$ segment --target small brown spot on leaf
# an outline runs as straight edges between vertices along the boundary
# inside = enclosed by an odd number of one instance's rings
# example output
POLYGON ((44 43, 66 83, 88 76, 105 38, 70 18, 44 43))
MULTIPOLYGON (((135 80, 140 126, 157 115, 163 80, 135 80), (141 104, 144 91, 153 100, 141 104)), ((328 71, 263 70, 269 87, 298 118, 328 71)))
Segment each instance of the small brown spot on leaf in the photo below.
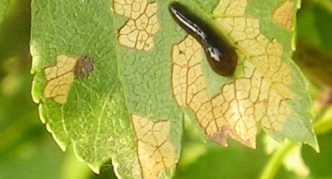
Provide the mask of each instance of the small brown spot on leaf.
POLYGON ((88 77, 89 74, 94 70, 93 59, 91 57, 85 56, 84 57, 80 57, 77 62, 74 69, 75 76, 80 77, 84 77, 82 78, 88 77))
POLYGON ((75 77, 86 77, 92 72, 94 68, 92 63, 92 59, 89 57, 74 58, 63 55, 58 55, 56 59, 56 65, 45 68, 44 72, 46 77, 46 85, 44 91, 44 97, 53 99, 56 103, 65 104, 67 101, 67 97, 70 89, 75 77))

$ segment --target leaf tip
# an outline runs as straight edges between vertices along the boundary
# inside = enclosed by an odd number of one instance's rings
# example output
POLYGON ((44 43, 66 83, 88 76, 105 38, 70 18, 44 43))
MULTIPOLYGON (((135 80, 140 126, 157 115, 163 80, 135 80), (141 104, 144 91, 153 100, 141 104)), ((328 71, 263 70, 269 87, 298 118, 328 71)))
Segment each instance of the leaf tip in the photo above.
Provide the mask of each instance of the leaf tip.
POLYGON ((87 163, 88 166, 94 173, 99 174, 100 172, 100 167, 98 166, 92 165, 94 164, 87 163))
POLYGON ((312 136, 314 137, 309 141, 306 143, 305 144, 309 145, 311 147, 318 153, 320 152, 320 149, 317 138, 316 136, 312 136))
MULTIPOLYGON (((55 135, 53 131, 49 125, 47 123, 46 125, 47 131, 51 133, 53 138, 58 145, 62 151, 66 151, 67 147, 67 143, 63 141, 55 135)), ((43 120, 43 119, 42 115, 40 118, 43 120)))
POLYGON ((100 173, 100 169, 102 166, 104 164, 97 161, 90 161, 86 159, 83 158, 81 153, 78 150, 76 145, 74 144, 76 143, 72 143, 73 145, 73 150, 76 157, 80 162, 82 162, 88 166, 94 173, 98 174, 100 173))

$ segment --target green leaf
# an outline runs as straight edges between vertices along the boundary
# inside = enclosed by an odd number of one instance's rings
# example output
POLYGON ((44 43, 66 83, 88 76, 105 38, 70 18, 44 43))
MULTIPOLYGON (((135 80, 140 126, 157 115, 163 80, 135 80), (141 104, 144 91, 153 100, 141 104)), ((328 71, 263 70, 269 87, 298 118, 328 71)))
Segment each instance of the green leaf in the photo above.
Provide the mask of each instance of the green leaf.
MULTIPOLYGON (((212 72, 209 66, 204 59, 204 54, 199 45, 193 38, 189 37, 174 46, 173 51, 173 59, 172 78, 173 90, 178 103, 182 106, 190 108, 210 139, 223 145, 227 145, 227 138, 230 137, 250 147, 256 147, 256 137, 259 127, 263 128, 266 132, 279 141, 288 138, 295 142, 306 142, 317 149, 317 144, 311 123, 312 118, 310 97, 307 92, 308 88, 303 76, 291 59, 291 55, 294 49, 294 19, 299 1, 220 1, 211 14, 201 16, 216 26, 229 40, 236 48, 239 56, 237 69, 232 77, 221 77, 212 72)), ((199 8, 195 8, 196 14, 204 14, 199 8)))
MULTIPOLYGON (((180 151, 180 142, 182 127, 182 113, 173 99, 170 90, 170 84, 161 81, 168 79, 169 67, 168 60, 160 57, 167 56, 168 50, 159 51, 155 48, 147 52, 128 48, 119 44, 116 39, 118 30, 128 19, 115 13, 108 0, 98 1, 73 1, 69 0, 59 1, 48 0, 44 1, 32 1, 32 28, 31 51, 33 58, 32 72, 36 74, 33 84, 33 96, 35 101, 40 103, 40 114, 43 121, 47 123, 47 127, 63 150, 71 143, 78 157, 87 162, 94 171, 98 172, 103 163, 111 159, 118 177, 127 178, 138 178, 161 173, 166 176, 171 175, 177 157, 180 151), (148 154, 156 149, 160 152, 150 160, 163 164, 158 157, 169 157, 170 161, 165 161, 163 166, 157 166, 151 173, 141 171, 140 163, 148 168, 143 154, 137 149, 138 144, 142 151, 144 146, 152 148, 148 154), (73 68, 79 57, 88 56, 92 59, 88 64, 93 66, 93 70, 87 73, 83 72, 78 77, 73 68), (64 88, 70 85, 70 89, 54 89, 52 85, 58 82, 63 82, 64 88), (46 69, 57 71, 56 77, 47 79, 49 73, 45 73, 46 69), (134 119, 141 119, 150 124, 149 126, 140 126, 140 122, 133 124, 134 119), (144 136, 144 130, 153 130, 157 131, 144 136), (57 64, 57 60, 65 60, 64 66, 57 64), (55 95, 45 91, 46 88, 55 91, 55 95), (57 97, 57 95, 68 95, 67 99, 57 97), (151 143, 145 145, 144 141, 152 139, 151 143), (158 127, 162 127, 162 132, 158 133, 158 127), (143 137, 138 142, 136 136, 143 137), (75 74, 75 81, 70 80, 75 74), (58 69, 55 65, 60 65, 58 69)), ((171 34, 172 29, 165 29, 165 33, 159 33, 155 41, 160 41, 157 46, 171 48, 169 41, 165 41, 166 34, 171 34)), ((168 11, 158 11, 158 17, 163 23, 169 21, 168 11)), ((166 8, 168 3, 164 2, 158 2, 158 8, 166 8)), ((83 67, 87 64, 82 63, 83 67)))
MULTIPOLYGON (((238 76, 248 77, 248 73, 254 86, 253 78, 256 73, 263 78, 263 84, 265 79, 268 84, 260 93, 270 93, 266 99, 268 102, 264 118, 258 122, 268 134, 277 139, 290 138, 292 141, 308 143, 313 146, 318 147, 316 141, 311 124, 312 116, 310 112, 311 108, 310 96, 306 94, 307 86, 303 76, 291 60, 292 51, 294 50, 292 42, 294 37, 294 17, 299 1, 255 1, 247 4, 243 3, 240 7, 236 2, 228 4, 220 4, 217 19, 220 23, 221 28, 228 34, 230 38, 238 44, 239 52, 243 57, 245 63, 249 62, 249 65, 245 64, 244 72, 238 76), (254 65, 254 75, 250 76, 250 65, 254 65), (237 13, 227 6, 238 6, 237 13), (284 106, 287 112, 281 112, 284 106), (281 126, 278 126, 278 121, 281 126)), ((251 126, 249 120, 243 122, 247 126, 251 126)), ((256 99, 255 105, 261 101, 256 99)))
POLYGON ((103 164, 111 158, 117 176, 121 178, 168 178, 172 175, 181 150, 181 138, 184 114, 197 121, 209 138, 220 144, 227 145, 228 136, 250 147, 256 147, 256 136, 260 126, 271 135, 279 140, 287 138, 297 142, 304 142, 317 147, 311 124, 310 102, 305 81, 298 69, 291 60, 293 36, 293 15, 295 14, 297 1, 276 1, 252 1, 238 0, 230 1, 182 2, 221 31, 236 48, 239 56, 239 64, 234 75, 230 77, 222 77, 215 74, 207 63, 201 46, 181 29, 171 18, 168 12, 169 1, 132 1, 108 0, 94 1, 90 0, 80 1, 63 0, 59 1, 46 0, 42 1, 34 0, 32 4, 32 22, 31 53, 33 57, 32 71, 35 75, 32 94, 35 102, 40 103, 40 117, 63 150, 71 143, 78 157, 85 161, 97 173, 103 164))

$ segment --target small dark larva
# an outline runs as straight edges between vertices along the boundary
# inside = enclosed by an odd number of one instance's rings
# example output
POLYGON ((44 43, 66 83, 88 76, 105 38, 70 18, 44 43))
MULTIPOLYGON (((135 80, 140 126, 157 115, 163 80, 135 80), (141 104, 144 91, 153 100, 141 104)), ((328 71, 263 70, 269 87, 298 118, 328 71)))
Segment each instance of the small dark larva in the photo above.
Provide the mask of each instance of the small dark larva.
POLYGON ((234 48, 218 32, 196 15, 188 10, 185 6, 175 1, 170 3, 169 8, 170 13, 175 21, 188 33, 194 37, 203 47, 208 61, 213 70, 218 74, 222 76, 231 76, 234 72, 236 68, 238 56, 234 48))
POLYGON ((75 66, 74 69, 75 76, 79 77, 83 77, 84 78, 88 76, 94 69, 93 60, 91 57, 85 56, 84 57, 80 57, 77 61, 75 66))

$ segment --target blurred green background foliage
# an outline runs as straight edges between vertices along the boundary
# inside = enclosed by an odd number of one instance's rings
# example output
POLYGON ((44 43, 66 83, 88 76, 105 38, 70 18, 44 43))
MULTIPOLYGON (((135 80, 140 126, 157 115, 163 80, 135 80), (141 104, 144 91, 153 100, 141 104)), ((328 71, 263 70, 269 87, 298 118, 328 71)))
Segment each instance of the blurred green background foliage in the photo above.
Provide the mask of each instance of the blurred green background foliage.
MULTIPOLYGON (((40 120, 38 114, 38 106, 32 102, 31 89, 32 75, 30 74, 31 60, 29 49, 30 27, 31 18, 30 13, 30 0, 0 0, 0 179, 36 179, 40 178, 59 179, 82 179, 105 178, 116 178, 113 172, 111 163, 106 163, 102 169, 100 175, 93 174, 87 166, 77 160, 70 148, 65 154, 55 143, 50 134, 40 120)), ((315 124, 320 148, 319 154, 306 145, 301 148, 302 159, 310 172, 304 176, 300 176, 280 165, 275 178, 332 178, 332 105, 332 0, 303 0, 302 7, 298 13, 297 40, 297 50, 294 55, 294 59, 309 80, 311 93, 314 103, 313 107, 316 118, 315 124)), ((271 161, 271 156, 265 152, 264 135, 260 136, 257 150, 252 150, 232 142, 228 148, 221 148, 198 137, 198 131, 193 130, 191 122, 187 121, 183 143, 183 152, 175 177, 179 179, 194 178, 212 179, 217 178, 258 178, 271 161)), ((294 163, 294 168, 300 169, 301 167, 294 163)))

